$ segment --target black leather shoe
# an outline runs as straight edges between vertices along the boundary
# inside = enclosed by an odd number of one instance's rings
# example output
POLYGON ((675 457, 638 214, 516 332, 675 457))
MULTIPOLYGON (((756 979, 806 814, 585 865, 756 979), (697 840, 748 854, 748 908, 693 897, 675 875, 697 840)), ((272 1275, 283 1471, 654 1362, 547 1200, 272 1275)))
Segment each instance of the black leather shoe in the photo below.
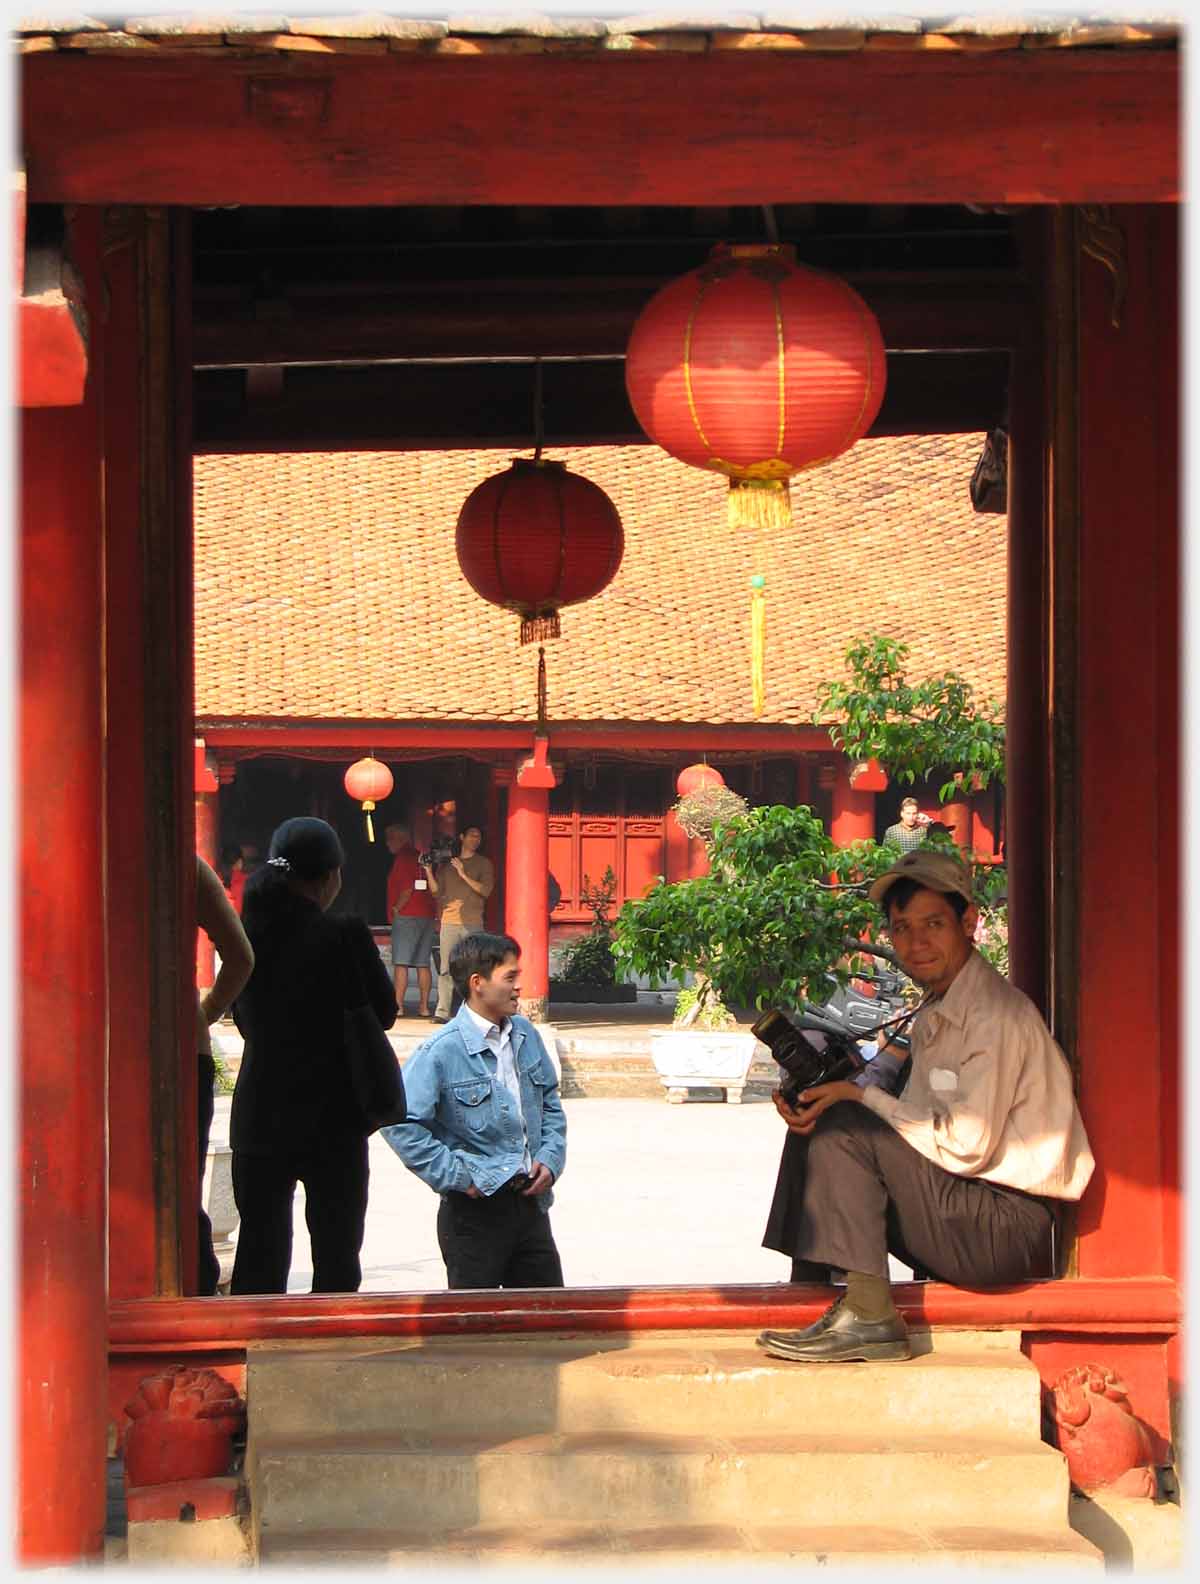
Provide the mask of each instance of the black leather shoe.
POLYGON ((848 1307, 844 1297, 838 1300, 811 1326, 794 1332, 764 1331, 757 1340, 770 1356, 796 1362, 891 1361, 909 1359, 911 1354, 906 1324, 898 1314, 881 1321, 864 1320, 848 1307))
POLYGON ((433 1017, 434 1024, 446 1024, 450 1021, 449 1018, 442 1016, 435 1015, 433 1017))

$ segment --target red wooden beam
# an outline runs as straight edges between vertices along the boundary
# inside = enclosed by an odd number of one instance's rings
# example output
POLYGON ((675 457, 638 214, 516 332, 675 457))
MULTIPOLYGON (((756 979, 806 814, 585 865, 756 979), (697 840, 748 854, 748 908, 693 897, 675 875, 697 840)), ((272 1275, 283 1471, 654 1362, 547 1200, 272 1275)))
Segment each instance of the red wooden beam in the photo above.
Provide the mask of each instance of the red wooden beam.
MULTIPOLYGON (((248 749, 285 755, 296 748, 375 745, 381 748, 444 749, 448 753, 472 749, 520 750, 532 746, 534 723, 458 725, 374 722, 329 723, 305 721, 225 722, 213 717, 197 718, 197 728, 212 749, 248 749)), ((609 722, 550 727, 551 751, 569 748, 598 748, 617 753, 653 749, 689 751, 704 749, 719 755, 721 749, 786 754, 831 750, 828 731, 816 726, 726 726, 703 723, 655 724, 609 722)))
POLYGON ((32 202, 303 205, 462 204, 638 204, 1166 202, 1180 196, 1181 65, 1178 52, 1075 50, 903 54, 863 52, 841 55, 708 53, 683 57, 325 58, 312 62, 90 56, 74 51, 40 52, 22 57, 21 135, 32 202))
POLYGON ((88 368, 87 347, 72 307, 61 290, 50 290, 38 296, 18 298, 18 406, 25 408, 47 408, 73 406, 82 403, 88 368))
MULTIPOLYGON (((712 1287, 621 1288, 257 1297, 210 1300, 129 1300, 109 1306, 110 1353, 242 1348, 254 1342, 378 1336, 558 1332, 632 1332, 661 1329, 756 1329, 768 1326, 800 1326, 814 1321, 829 1303, 829 1288, 779 1283, 712 1287)), ((970 1329, 979 1328, 1170 1335, 1181 1326, 1181 1297, 1177 1284, 1166 1277, 1125 1280, 1068 1280, 971 1291, 936 1283, 897 1284, 892 1290, 898 1307, 910 1325, 970 1329)))

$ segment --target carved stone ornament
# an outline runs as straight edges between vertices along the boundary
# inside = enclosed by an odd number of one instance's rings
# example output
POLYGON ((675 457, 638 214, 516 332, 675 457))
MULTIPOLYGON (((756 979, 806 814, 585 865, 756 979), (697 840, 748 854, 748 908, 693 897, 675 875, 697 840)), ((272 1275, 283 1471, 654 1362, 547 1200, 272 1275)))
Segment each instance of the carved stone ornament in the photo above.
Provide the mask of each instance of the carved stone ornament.
POLYGON ((1124 233, 1112 220, 1110 205, 1081 205, 1080 209, 1081 227, 1080 247, 1084 255, 1097 261, 1112 274, 1112 300, 1110 321, 1113 329, 1119 329, 1127 285, 1127 268, 1124 233))
POLYGON ((123 1448, 126 1483, 131 1487, 159 1485, 184 1480, 213 1478, 227 1473, 232 1457, 232 1437, 245 1426, 246 1406, 234 1387, 212 1370, 173 1365, 142 1380, 134 1397, 124 1407, 132 1422, 126 1434, 123 1448))
POLYGON ((1152 1442, 1147 1428, 1131 1409, 1125 1384, 1113 1370, 1100 1364, 1088 1364, 1068 1369, 1055 1384, 1052 1394, 1054 1440, 1066 1456, 1071 1483, 1084 1492, 1103 1488, 1117 1494, 1154 1499, 1157 1490, 1152 1461, 1152 1442))

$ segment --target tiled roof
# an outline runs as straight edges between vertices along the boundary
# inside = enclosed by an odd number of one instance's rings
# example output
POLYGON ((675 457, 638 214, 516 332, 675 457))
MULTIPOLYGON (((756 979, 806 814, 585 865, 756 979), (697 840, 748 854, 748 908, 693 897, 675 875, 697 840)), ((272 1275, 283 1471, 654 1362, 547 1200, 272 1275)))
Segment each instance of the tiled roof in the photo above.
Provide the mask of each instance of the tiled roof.
POLYGON ((22 52, 57 48, 154 56, 165 52, 382 54, 415 52, 448 55, 661 50, 671 52, 741 49, 875 50, 982 50, 1078 47, 1177 47, 1182 32, 1183 10, 1147 8, 1020 11, 968 14, 885 14, 871 9, 821 12, 808 3, 723 12, 718 6, 674 6, 641 13, 582 16, 487 8, 415 17, 378 12, 293 16, 285 13, 184 11, 104 17, 66 10, 18 18, 11 29, 22 52))
MULTIPOLYGON (((202 720, 532 721, 535 708, 537 646, 519 646, 517 617, 476 597, 459 572, 453 543, 459 507, 471 488, 508 465, 511 450, 196 456, 196 712, 202 720)), ((953 666, 984 696, 1005 694, 1006 517, 973 511, 967 488, 984 436, 969 434, 872 439, 792 483, 793 528, 767 545, 766 723, 806 724, 820 683, 843 675, 843 649, 869 628, 910 642, 912 678, 953 666)), ((743 723, 752 720, 747 616, 755 537, 727 529, 725 482, 648 446, 563 448, 547 453, 605 488, 621 514, 627 546, 618 576, 598 598, 563 610, 561 639, 547 643, 550 720, 743 723)))

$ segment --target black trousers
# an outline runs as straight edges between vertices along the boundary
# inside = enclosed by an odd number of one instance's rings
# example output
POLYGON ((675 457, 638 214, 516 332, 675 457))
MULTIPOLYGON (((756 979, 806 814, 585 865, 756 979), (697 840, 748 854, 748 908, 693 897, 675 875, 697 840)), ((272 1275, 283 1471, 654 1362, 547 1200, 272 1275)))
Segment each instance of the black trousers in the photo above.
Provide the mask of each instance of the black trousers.
POLYGON ((251 1154, 234 1149, 232 1157, 233 1190, 240 1220, 231 1286, 231 1294, 285 1293, 292 1254, 293 1205, 297 1183, 304 1184, 313 1266, 313 1292, 356 1292, 363 1278, 359 1256, 364 1236, 369 1174, 367 1137, 357 1133, 334 1135, 302 1150, 268 1155, 251 1154))
POLYGON ((533 1198, 504 1188, 489 1197, 474 1198, 454 1191, 442 1196, 437 1219, 438 1242, 446 1265, 449 1289, 559 1287, 564 1286, 561 1262, 550 1228, 550 1219, 533 1198))
POLYGON ((826 1111, 808 1137, 787 1133, 763 1245, 793 1257, 792 1280, 829 1281, 829 1268, 887 1277, 889 1251, 908 1266, 923 1268, 936 1279, 961 1287, 1001 1285, 1052 1276, 1060 1213, 1056 1203, 948 1172, 927 1159, 864 1105, 841 1103, 826 1111))
POLYGON ((198 1188, 201 1198, 198 1207, 197 1274, 197 1295, 210 1296, 216 1294, 220 1276, 220 1266, 213 1247, 211 1222, 204 1208, 202 1199, 209 1140, 214 1112, 215 1061, 211 1054, 202 1051, 198 1055, 198 1086, 197 1109, 198 1137, 198 1188))

